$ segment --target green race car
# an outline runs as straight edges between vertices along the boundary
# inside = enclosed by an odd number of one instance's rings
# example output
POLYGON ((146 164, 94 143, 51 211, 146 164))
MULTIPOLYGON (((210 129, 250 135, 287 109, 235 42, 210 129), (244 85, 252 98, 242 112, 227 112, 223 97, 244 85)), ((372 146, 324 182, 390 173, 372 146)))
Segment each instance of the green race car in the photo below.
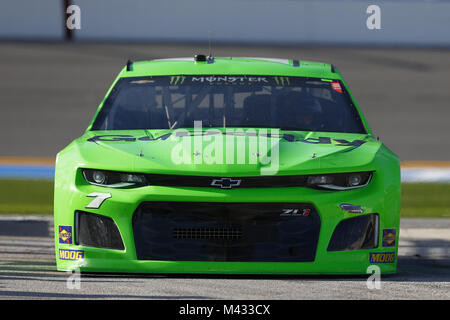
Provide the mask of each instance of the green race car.
POLYGON ((396 272, 400 213, 400 169, 398 157, 375 138, 341 75, 333 65, 306 61, 260 58, 216 58, 197 54, 194 58, 162 59, 127 63, 110 88, 85 133, 57 155, 55 181, 54 220, 57 269, 63 271, 77 269, 83 272, 275 274, 365 274, 371 265, 377 265, 382 273, 396 272))

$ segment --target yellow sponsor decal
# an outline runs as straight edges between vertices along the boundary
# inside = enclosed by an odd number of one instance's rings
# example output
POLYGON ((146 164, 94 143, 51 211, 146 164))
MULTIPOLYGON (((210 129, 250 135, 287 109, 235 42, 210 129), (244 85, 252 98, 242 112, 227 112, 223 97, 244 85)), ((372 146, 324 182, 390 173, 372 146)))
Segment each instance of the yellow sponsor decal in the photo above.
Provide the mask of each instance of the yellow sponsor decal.
POLYGON ((61 226, 61 225, 57 228, 59 228, 59 243, 70 244, 72 244, 72 226, 61 226))
POLYGON ((393 247, 395 246, 396 234, 396 229, 383 229, 382 246, 385 247, 393 247))
POLYGON ((370 258, 369 256, 370 263, 394 263, 395 261, 395 252, 391 252, 387 253, 370 253, 370 258))
POLYGON ((82 260, 84 257, 84 251, 78 250, 73 250, 59 249, 59 259, 64 260, 71 260, 75 261, 78 260, 82 260))

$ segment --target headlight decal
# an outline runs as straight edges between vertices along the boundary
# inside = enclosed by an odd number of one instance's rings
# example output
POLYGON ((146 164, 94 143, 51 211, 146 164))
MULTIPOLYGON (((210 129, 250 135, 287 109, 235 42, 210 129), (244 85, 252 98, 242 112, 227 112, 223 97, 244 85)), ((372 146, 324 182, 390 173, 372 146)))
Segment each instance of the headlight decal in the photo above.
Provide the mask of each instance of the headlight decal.
POLYGON ((342 191, 355 189, 364 187, 369 184, 372 178, 373 172, 355 172, 353 173, 340 173, 336 174, 316 175, 310 175, 307 181, 309 187, 332 190, 338 191, 342 191))
POLYGON ((118 172, 112 171, 89 169, 82 169, 83 176, 86 181, 91 184, 104 187, 115 188, 132 188, 144 186, 148 184, 145 175, 137 173, 118 172))
POLYGON ((120 172, 94 169, 82 169, 84 179, 90 184, 103 187, 116 188, 134 188, 151 185, 156 186, 185 187, 220 187, 226 190, 232 187, 247 188, 272 188, 295 187, 304 187, 327 190, 342 191, 361 188, 369 184, 372 177, 373 171, 323 174, 301 175, 252 176, 236 177, 198 176, 179 175, 140 173, 120 172), (224 181, 229 183, 224 187, 224 181), (222 184, 214 183, 218 181, 222 184))

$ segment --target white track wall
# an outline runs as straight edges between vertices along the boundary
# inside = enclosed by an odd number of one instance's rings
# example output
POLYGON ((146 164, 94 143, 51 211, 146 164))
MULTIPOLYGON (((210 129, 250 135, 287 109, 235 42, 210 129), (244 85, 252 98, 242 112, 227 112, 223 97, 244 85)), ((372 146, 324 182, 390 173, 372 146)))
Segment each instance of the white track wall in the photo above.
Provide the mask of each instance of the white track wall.
MULTIPOLYGON (((397 45, 434 46, 450 46, 450 0, 435 1, 415 0, 405 1, 377 1, 345 0, 341 1, 257 0, 169 0, 161 1, 137 0, 73 0, 72 3, 81 7, 81 29, 76 31, 74 39, 94 41, 98 40, 117 41, 192 41, 207 42, 210 33, 213 42, 272 43, 289 44, 397 45), (367 7, 373 3, 381 8, 381 30, 369 30, 366 26, 366 21, 369 16, 366 12, 367 7)), ((0 39, 19 39, 32 40, 51 39, 55 40, 63 39, 63 0, 42 0, 36 1, 14 0, 0 5, 0 39)))

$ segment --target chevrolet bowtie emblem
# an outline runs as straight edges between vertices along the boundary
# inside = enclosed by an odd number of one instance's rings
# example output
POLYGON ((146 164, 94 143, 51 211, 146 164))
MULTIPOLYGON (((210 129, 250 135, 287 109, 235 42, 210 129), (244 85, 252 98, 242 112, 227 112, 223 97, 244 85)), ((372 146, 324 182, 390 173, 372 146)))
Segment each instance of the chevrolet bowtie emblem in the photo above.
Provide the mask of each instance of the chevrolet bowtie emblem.
POLYGON ((241 182, 241 180, 240 179, 222 178, 220 179, 214 179, 211 184, 211 186, 219 187, 223 189, 230 189, 233 187, 235 187, 240 186, 241 182))

